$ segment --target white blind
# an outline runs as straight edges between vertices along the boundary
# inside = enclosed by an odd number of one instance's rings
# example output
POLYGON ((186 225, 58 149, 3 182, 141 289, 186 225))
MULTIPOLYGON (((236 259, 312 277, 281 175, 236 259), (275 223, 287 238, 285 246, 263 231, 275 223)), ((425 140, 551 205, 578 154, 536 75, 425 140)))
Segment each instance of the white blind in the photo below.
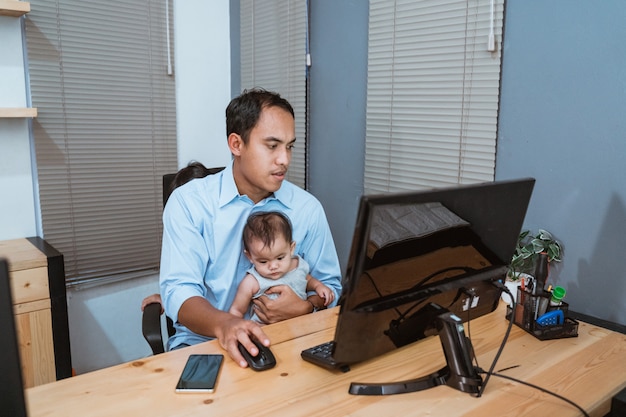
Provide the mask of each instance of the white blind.
POLYGON ((40 116, 33 121, 42 222, 44 237, 64 255, 67 283, 120 279, 153 272, 159 268, 162 202, 162 174, 177 171, 176 146, 174 78, 167 74, 167 33, 166 0, 121 1, 31 0, 32 12, 27 15, 26 28, 32 101, 40 116))
POLYGON ((490 0, 370 0, 365 177, 365 192, 370 193, 434 187, 494 180, 501 55, 503 0, 494 0, 493 19, 490 0), (488 51, 488 41, 493 21, 495 51, 488 51))
POLYGON ((306 107, 306 74, 307 8, 306 0, 240 0, 241 84, 242 89, 258 87, 277 92, 289 101, 294 109, 296 125, 296 145, 293 151, 291 164, 287 179, 303 188, 305 184, 306 107))

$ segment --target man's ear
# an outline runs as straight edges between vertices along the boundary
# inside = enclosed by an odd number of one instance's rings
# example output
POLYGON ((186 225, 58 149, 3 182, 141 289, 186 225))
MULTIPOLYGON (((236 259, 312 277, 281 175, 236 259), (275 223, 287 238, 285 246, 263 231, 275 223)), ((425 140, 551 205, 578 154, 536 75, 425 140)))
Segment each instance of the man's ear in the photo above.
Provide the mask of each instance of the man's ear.
POLYGON ((240 156, 242 147, 245 146, 245 145, 240 135, 235 133, 231 133, 227 138, 228 146, 230 150, 232 155, 236 156, 240 156))

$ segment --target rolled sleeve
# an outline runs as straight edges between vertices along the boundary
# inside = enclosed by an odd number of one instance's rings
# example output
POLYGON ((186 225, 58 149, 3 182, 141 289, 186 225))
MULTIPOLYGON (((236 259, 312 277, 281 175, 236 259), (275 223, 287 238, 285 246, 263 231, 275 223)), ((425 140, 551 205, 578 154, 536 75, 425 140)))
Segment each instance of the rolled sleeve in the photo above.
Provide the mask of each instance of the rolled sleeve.
POLYGON ((203 237, 194 225, 191 213, 181 204, 177 194, 173 193, 164 211, 163 218, 163 237, 160 278, 161 294, 167 315, 177 322, 179 309, 186 300, 195 296, 207 297, 204 282, 204 270, 209 261, 209 256, 203 237), (179 242, 185 242, 184 246, 179 242))

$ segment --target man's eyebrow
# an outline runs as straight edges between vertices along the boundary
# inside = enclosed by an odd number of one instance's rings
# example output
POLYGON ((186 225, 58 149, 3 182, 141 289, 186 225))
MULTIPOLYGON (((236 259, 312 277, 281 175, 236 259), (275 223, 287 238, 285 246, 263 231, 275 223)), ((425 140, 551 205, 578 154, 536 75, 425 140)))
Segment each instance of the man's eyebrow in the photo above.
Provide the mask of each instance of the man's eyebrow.
MULTIPOLYGON (((282 139, 275 137, 270 136, 263 139, 266 142, 274 142, 283 143, 284 141, 282 139)), ((291 144, 292 144, 296 142, 297 138, 294 138, 286 143, 291 144)))

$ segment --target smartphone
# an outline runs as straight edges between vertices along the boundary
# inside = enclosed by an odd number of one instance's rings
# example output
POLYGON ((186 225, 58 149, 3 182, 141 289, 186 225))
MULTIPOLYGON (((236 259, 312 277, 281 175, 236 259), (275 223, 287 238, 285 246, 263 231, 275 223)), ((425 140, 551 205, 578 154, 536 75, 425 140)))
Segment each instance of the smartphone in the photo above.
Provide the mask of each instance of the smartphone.
POLYGON ((176 393, 210 393, 214 392, 218 376, 220 371, 224 356, 220 354, 192 354, 189 357, 176 386, 176 393))

